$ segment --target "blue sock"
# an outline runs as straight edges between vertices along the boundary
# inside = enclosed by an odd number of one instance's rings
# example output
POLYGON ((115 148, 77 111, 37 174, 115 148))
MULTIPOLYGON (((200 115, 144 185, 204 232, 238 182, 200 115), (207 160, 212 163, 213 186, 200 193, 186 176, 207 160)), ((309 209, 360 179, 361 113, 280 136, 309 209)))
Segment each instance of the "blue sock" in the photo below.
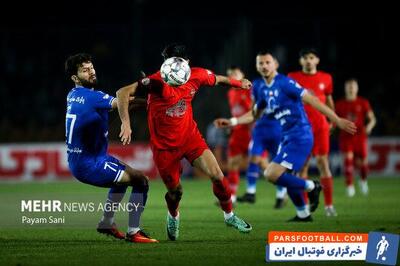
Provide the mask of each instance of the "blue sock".
MULTIPOLYGON (((121 202, 124 196, 127 189, 127 186, 122 185, 120 186, 115 186, 110 188, 106 202, 107 205, 110 205, 115 206, 121 202)), ((114 213, 113 208, 109 207, 111 208, 104 208, 103 221, 107 222, 108 223, 112 223, 114 215, 114 213)))
POLYGON ((306 181, 303 179, 288 173, 284 173, 277 179, 276 184, 277 185, 285 187, 289 189, 290 188, 299 189, 304 190, 306 187, 306 181))
POLYGON ((256 183, 259 176, 260 168, 257 164, 250 162, 248 167, 246 175, 247 181, 247 192, 250 193, 254 194, 256 191, 256 183))
POLYGON ((296 209, 304 209, 305 207, 304 194, 302 189, 288 188, 287 191, 289 196, 293 203, 296 207, 296 209))
POLYGON ((134 185, 132 189, 132 192, 129 199, 130 206, 128 210, 129 212, 129 217, 128 224, 129 228, 134 228, 138 228, 140 224, 140 219, 141 215, 144 210, 147 201, 148 185, 134 185))

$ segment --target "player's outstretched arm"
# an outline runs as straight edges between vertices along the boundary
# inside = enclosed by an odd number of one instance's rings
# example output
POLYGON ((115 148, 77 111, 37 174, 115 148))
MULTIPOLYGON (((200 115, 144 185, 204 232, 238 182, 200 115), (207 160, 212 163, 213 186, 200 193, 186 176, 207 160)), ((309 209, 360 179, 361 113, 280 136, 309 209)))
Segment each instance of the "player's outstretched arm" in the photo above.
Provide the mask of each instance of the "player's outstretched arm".
POLYGON ((250 111, 246 113, 239 117, 233 117, 229 119, 223 118, 219 118, 214 120, 214 125, 218 128, 222 128, 233 127, 237 125, 246 124, 248 124, 254 121, 254 117, 253 116, 252 111, 250 111))
POLYGON ((132 130, 130 125, 129 106, 130 97, 134 95, 136 91, 138 86, 138 82, 135 82, 118 90, 116 94, 117 98, 117 103, 119 115, 122 123, 121 126, 121 131, 119 135, 123 144, 123 145, 128 144, 130 143, 131 139, 132 130))
POLYGON ((219 75, 215 75, 216 79, 215 85, 225 85, 237 88, 244 89, 250 89, 252 85, 250 81, 246 79, 238 80, 233 79, 228 77, 219 75))
POLYGON ((321 102, 318 98, 314 96, 309 93, 305 92, 302 97, 303 102, 304 102, 309 104, 325 115, 340 128, 345 131, 353 135, 356 131, 356 127, 354 123, 346 119, 341 118, 337 116, 335 112, 330 108, 321 102))

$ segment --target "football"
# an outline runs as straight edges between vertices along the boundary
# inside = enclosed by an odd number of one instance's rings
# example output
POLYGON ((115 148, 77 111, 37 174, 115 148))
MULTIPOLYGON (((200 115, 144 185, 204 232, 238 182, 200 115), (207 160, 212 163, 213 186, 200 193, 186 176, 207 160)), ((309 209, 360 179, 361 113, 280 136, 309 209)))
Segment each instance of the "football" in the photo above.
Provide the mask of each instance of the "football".
POLYGON ((185 84, 189 79, 191 74, 191 70, 189 65, 187 61, 185 59, 178 57, 172 57, 167 59, 166 59, 162 65, 160 70, 161 76, 164 81, 165 82, 171 86, 179 86, 185 84))

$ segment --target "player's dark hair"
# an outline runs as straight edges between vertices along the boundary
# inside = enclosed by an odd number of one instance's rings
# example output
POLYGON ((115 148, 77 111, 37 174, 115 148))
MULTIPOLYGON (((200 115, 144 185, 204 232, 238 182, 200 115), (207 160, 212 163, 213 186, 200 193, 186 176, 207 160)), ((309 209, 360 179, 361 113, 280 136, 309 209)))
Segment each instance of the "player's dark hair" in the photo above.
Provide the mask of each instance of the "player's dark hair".
POLYGON ((266 50, 262 50, 258 52, 257 55, 258 56, 260 56, 271 55, 276 61, 277 59, 274 54, 275 53, 270 52, 272 51, 266 50))
POLYGON ((190 59, 189 58, 186 47, 185 45, 177 43, 173 43, 166 46, 162 52, 161 56, 162 55, 164 59, 165 60, 171 57, 180 57, 186 60, 190 59))
POLYGON ((92 58, 89 54, 83 53, 78 53, 80 54, 76 54, 69 57, 67 59, 65 62, 65 71, 67 76, 70 77, 73 75, 76 75, 78 71, 78 68, 84 63, 92 62, 92 58))
POLYGON ((317 49, 313 47, 306 47, 302 49, 301 49, 298 56, 303 57, 309 54, 313 54, 317 57, 319 57, 319 53, 317 49))
POLYGON ((345 83, 354 82, 358 83, 358 79, 354 77, 349 77, 351 78, 347 78, 345 81, 345 83))
POLYGON ((227 71, 238 70, 242 71, 240 67, 236 65, 230 65, 227 69, 227 71))

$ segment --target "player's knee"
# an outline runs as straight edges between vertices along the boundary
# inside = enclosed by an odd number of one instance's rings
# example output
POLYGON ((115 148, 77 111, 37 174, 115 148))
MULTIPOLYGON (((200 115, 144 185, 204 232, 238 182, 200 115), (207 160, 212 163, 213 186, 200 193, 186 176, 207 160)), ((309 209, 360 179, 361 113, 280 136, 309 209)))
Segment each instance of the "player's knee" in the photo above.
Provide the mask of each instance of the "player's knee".
POLYGON ((171 199, 173 199, 175 201, 180 201, 182 197, 183 193, 183 190, 181 186, 179 186, 175 189, 171 190, 170 189, 167 193, 171 199))
POLYGON ((136 180, 131 183, 132 187, 132 191, 134 192, 143 193, 148 193, 149 189, 149 185, 148 180, 146 176, 143 176, 145 177, 141 180, 140 181, 136 180))
POLYGON ((274 183, 276 182, 279 177, 278 173, 269 167, 264 171, 264 175, 267 181, 274 183))

